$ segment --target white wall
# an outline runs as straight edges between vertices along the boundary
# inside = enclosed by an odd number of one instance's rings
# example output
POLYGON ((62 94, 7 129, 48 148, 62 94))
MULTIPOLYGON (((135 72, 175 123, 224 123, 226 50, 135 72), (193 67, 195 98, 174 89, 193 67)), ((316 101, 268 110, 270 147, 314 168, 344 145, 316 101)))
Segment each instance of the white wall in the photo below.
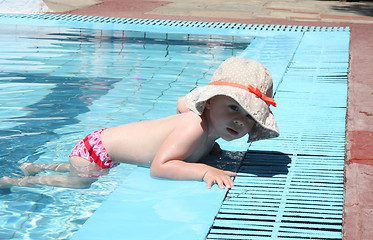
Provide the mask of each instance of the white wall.
POLYGON ((52 12, 52 10, 48 8, 46 4, 41 0, 0 0, 0 13, 35 13, 52 12))

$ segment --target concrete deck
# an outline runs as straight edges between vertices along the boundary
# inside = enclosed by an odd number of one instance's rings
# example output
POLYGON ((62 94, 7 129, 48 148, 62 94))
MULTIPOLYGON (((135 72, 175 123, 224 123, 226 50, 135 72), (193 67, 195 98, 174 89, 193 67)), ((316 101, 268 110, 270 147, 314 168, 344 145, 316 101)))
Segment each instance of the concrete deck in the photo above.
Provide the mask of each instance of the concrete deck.
POLYGON ((346 141, 345 194, 344 239, 348 240, 365 239, 373 239, 373 230, 371 226, 373 219, 373 81, 372 77, 373 51, 373 1, 348 2, 334 1, 294 0, 267 1, 251 0, 193 0, 189 1, 179 0, 158 1, 144 0, 104 0, 98 1, 92 0, 88 1, 82 0, 44 0, 48 7, 58 13, 82 15, 132 18, 162 19, 245 23, 256 24, 273 24, 319 26, 329 26, 333 27, 346 26, 351 27, 350 58, 350 66, 348 100, 346 141))

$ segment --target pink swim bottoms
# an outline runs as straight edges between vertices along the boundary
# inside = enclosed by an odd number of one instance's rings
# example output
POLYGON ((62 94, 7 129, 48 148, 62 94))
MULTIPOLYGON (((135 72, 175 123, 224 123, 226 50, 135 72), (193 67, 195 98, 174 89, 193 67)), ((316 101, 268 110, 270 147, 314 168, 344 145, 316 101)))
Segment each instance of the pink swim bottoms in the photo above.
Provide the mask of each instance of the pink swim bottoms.
POLYGON ((70 157, 74 156, 78 156, 88 160, 93 163, 96 163, 99 167, 104 168, 109 168, 114 167, 119 165, 119 163, 113 163, 108 154, 105 148, 102 143, 101 138, 101 132, 106 129, 101 129, 103 130, 96 131, 88 135, 75 146, 70 155, 70 157))

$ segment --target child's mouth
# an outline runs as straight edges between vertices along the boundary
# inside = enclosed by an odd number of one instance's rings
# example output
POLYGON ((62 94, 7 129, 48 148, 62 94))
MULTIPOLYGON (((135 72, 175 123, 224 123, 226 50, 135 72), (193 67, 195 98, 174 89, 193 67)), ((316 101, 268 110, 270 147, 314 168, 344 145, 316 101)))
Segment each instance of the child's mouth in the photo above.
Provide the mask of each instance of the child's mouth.
POLYGON ((236 130, 229 128, 227 128, 227 130, 230 134, 236 136, 234 135, 238 135, 238 132, 236 130))

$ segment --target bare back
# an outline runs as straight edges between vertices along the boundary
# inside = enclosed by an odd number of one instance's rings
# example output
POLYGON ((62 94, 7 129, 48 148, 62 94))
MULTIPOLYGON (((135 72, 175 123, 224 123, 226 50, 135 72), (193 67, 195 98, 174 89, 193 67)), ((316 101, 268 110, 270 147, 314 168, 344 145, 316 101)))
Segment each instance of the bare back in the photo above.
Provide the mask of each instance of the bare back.
POLYGON ((123 125, 107 129, 103 131, 101 136, 103 144, 112 160, 115 162, 129 163, 144 166, 150 166, 154 158, 158 151, 167 139, 172 135, 178 137, 173 139, 174 143, 179 141, 179 146, 185 147, 185 153, 179 153, 186 158, 182 160, 189 162, 197 162, 210 151, 214 143, 215 139, 209 139, 202 118, 193 112, 186 112, 186 113, 175 115, 160 119, 137 122, 123 125), (189 144, 189 139, 185 139, 191 134, 196 137, 194 144, 189 144))

